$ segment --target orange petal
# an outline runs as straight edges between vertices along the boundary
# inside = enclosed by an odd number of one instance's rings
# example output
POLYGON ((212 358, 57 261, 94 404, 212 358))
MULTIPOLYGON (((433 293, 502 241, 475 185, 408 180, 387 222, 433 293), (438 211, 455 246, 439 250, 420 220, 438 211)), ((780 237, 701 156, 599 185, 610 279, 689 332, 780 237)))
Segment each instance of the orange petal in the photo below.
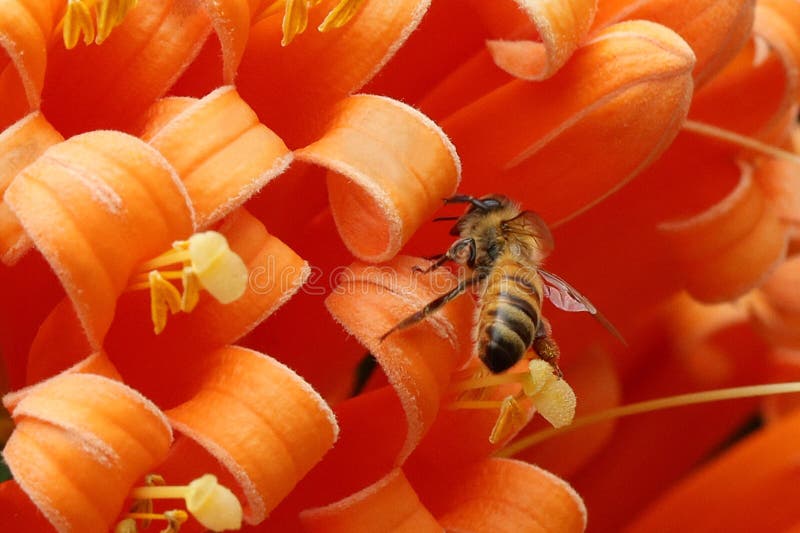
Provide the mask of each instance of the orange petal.
POLYGON ((53 527, 16 482, 11 479, 0 483, 0 516, 4 517, 4 526, 12 531, 46 531, 53 527))
MULTIPOLYGON (((244 210, 239 210, 227 218, 219 230, 228 240, 231 249, 243 259, 249 270, 250 286, 239 300, 226 305, 202 294, 199 304, 191 313, 172 316, 166 329, 158 336, 153 334, 147 294, 134 292, 125 293, 118 303, 117 314, 105 343, 106 349, 127 382, 161 405, 174 395, 171 385, 172 372, 178 373, 200 353, 234 342, 260 323, 300 289, 310 272, 307 263, 278 239, 268 233, 261 223, 244 210)), ((50 376, 89 354, 74 312, 68 305, 61 304, 46 320, 33 344, 28 363, 30 378, 50 376)))
POLYGON ((333 413, 321 397, 290 369, 268 356, 239 347, 228 347, 216 351, 196 362, 187 372, 186 391, 198 391, 190 400, 166 412, 176 430, 195 440, 219 460, 235 477, 246 500, 245 519, 248 523, 260 523, 267 514, 322 457, 336 440, 338 429, 333 413))
POLYGON ((798 78, 800 65, 800 40, 797 28, 792 26, 786 16, 768 5, 758 5, 753 32, 755 36, 726 67, 696 94, 690 113, 691 118, 744 134, 754 136, 774 144, 780 144, 787 137, 788 127, 793 121, 796 113, 794 107, 800 86, 798 78))
MULTIPOLYGON (((768 381, 777 383, 795 381, 800 381, 800 354, 796 349, 779 347, 771 352, 769 356, 768 381)), ((797 411, 800 406, 800 394, 784 394, 764 398, 762 405, 762 415, 767 424, 771 424, 797 411)))
POLYGON ((419 227, 441 206, 442 199, 454 194, 460 178, 460 165, 455 149, 438 126, 416 110, 389 98, 366 95, 357 95, 344 100, 336 109, 334 118, 321 139, 297 152, 298 159, 328 168, 328 189, 332 212, 344 242, 355 256, 367 261, 384 261, 393 257, 419 227))
MULTIPOLYGON (((71 366, 60 372, 61 375, 78 373, 93 374, 102 376, 117 381, 123 381, 118 371, 104 351, 100 351, 92 353, 71 366)), ((10 392, 3 397, 3 403, 9 410, 13 410, 20 401, 32 391, 48 382, 45 380, 54 374, 46 374, 39 380, 28 380, 29 385, 21 389, 10 392)))
POLYGON ((800 298, 796 289, 800 280, 800 257, 793 256, 780 265, 769 277, 753 294, 749 295, 748 301, 753 314, 754 324, 758 331, 777 347, 800 349, 800 298))
POLYGON ((703 301, 720 301, 732 299, 764 281, 768 273, 785 258, 788 241, 787 229, 780 221, 778 210, 773 206, 754 177, 751 166, 742 166, 739 183, 725 198, 700 214, 678 221, 661 224, 660 228, 682 271, 688 291, 703 301))
POLYGON ((267 183, 286 169, 293 158, 281 139, 260 123, 255 114, 230 85, 218 89, 191 105, 184 98, 174 102, 156 103, 152 122, 146 123, 141 138, 160 151, 173 166, 183 181, 196 212, 199 228, 206 228, 240 206, 267 183))
POLYGON ((674 30, 691 46, 697 58, 694 74, 695 82, 699 85, 708 80, 736 55, 749 37, 753 21, 755 0, 685 0, 677 4, 669 0, 647 0, 643 1, 621 0, 603 0, 600 4, 595 23, 595 28, 601 28, 624 19, 645 19, 662 24, 674 30))
POLYGON ((675 531, 687 530, 698 531, 782 531, 798 523, 800 515, 794 501, 797 487, 796 480, 797 466, 800 456, 796 444, 800 436, 800 412, 796 411, 790 416, 760 431, 726 452, 674 487, 638 517, 625 531, 644 532, 666 527, 675 531))
MULTIPOLYGON (((600 531, 620 531, 628 520, 719 448, 720 444, 741 428, 756 412, 758 400, 752 399, 707 404, 644 414, 618 420, 612 439, 600 453, 570 480, 586 502, 593 527, 600 531), (620 498, 619 487, 625 487, 625 498, 620 498)), ((753 333, 746 321, 745 309, 729 304, 701 305, 684 294, 662 306, 657 330, 652 332, 649 339, 634 348, 644 353, 638 357, 642 366, 624 381, 624 395, 626 403, 696 391, 754 384, 762 381, 766 364, 766 346, 753 333)))
POLYGON ((298 513, 309 508, 323 506, 342 499, 384 478, 396 465, 396 459, 406 436, 406 424, 403 410, 396 394, 391 387, 386 386, 381 389, 346 400, 336 407, 335 412, 340 428, 340 437, 333 448, 323 459, 298 485, 294 491, 277 507, 265 524, 270 531, 302 531, 298 513))
POLYGON ((64 531, 107 531, 120 512, 132 485, 164 459, 172 439, 170 428, 162 413, 144 397, 119 382, 100 376, 85 374, 69 374, 54 378, 33 389, 14 409, 12 414, 17 425, 2 454, 16 481, 56 529, 64 531))
MULTIPOLYGON (((414 105, 430 116, 430 111, 419 104, 422 97, 449 75, 459 65, 478 53, 487 58, 492 72, 501 73, 504 80, 509 76, 495 67, 488 57, 485 44, 486 38, 495 35, 487 33, 487 19, 479 16, 476 10, 483 6, 491 6, 489 11, 494 12, 497 6, 505 6, 518 11, 511 2, 465 2, 461 0, 436 0, 431 5, 418 27, 378 75, 362 91, 371 94, 387 94, 401 101, 414 105)), ((464 83, 460 88, 467 91, 471 86, 464 83)), ((476 78, 473 82, 482 83, 484 79, 476 78)))
MULTIPOLYGON (((237 86, 244 99, 255 109, 262 121, 275 131, 292 147, 308 144, 322 134, 331 109, 335 103, 363 87, 395 53, 419 23, 430 4, 430 0, 401 0, 395 3, 365 2, 354 19, 341 29, 323 33, 310 30, 296 37, 289 46, 281 47, 281 16, 268 17, 253 27, 239 72, 237 86)), ((339 0, 327 0, 309 12, 309 28, 316 28, 325 16, 339 0)))
MULTIPOLYGON (((0 192, 1 196, 19 172, 36 159, 49 147, 64 140, 62 136, 55 130, 39 111, 34 111, 0 133, 0 192)), ((32 244, 8 206, 4 202, 0 204, 0 258, 5 263, 11 265, 16 263, 30 248, 32 244)))
POLYGON ((695 62, 691 49, 671 30, 644 20, 617 24, 604 30, 576 52, 568 63, 553 78, 534 84, 519 80, 510 82, 445 119, 442 125, 462 154, 464 173, 462 192, 482 194, 502 183, 503 192, 540 212, 547 221, 563 220, 596 203, 629 180, 663 151, 678 131, 687 109, 692 90, 691 69, 695 62), (592 161, 591 165, 576 165, 575 161, 592 161))
POLYGON ((30 385, 51 377, 80 362, 83 358, 92 353, 92 349, 73 306, 69 298, 63 298, 52 310, 42 322, 31 344, 27 361, 25 383, 30 385))
POLYGON ((137 118, 158 98, 163 95, 195 57, 210 31, 210 21, 204 10, 199 9, 183 0, 169 0, 161 2, 141 2, 127 14, 122 24, 99 46, 79 46, 67 51, 60 42, 51 48, 43 97, 43 110, 52 123, 66 136, 89 130, 107 128, 130 131, 137 118))
POLYGON ((401 320, 423 308, 426 304, 455 286, 453 277, 439 270, 430 275, 415 274, 411 266, 425 264, 407 257, 398 257, 392 263, 380 267, 356 263, 342 273, 339 285, 328 297, 325 303, 332 315, 374 355, 400 398, 407 420, 407 433, 406 440, 397 462, 401 463, 414 448, 436 417, 441 397, 444 393, 452 371, 463 364, 473 351, 470 335, 473 308, 469 296, 462 296, 451 302, 419 324, 393 333, 382 342, 378 340, 401 320))
MULTIPOLYGON (((456 469, 483 459, 489 456, 511 440, 524 424, 503 435, 497 443, 491 443, 489 438, 498 419, 499 409, 454 409, 449 404, 458 397, 450 391, 436 419, 405 465, 408 476, 417 477, 432 469, 456 469)), ((519 384, 508 384, 479 391, 479 399, 499 402, 509 396, 518 394, 521 390, 519 384)), ((486 372, 484 365, 477 358, 451 376, 451 383, 471 378, 482 372, 486 372)), ((519 402, 525 424, 532 419, 535 412, 528 400, 519 402)), ((528 362, 524 359, 508 371, 514 373, 524 372, 528 367, 528 362)), ((465 399, 475 399, 469 396, 465 399)))
POLYGON ((63 2, 56 0, 46 0, 35 2, 14 0, 5 2, 0 12, 0 43, 7 57, 0 58, 0 68, 3 72, 1 84, 5 101, 0 115, 0 130, 20 119, 25 112, 39 108, 47 63, 47 50, 55 18, 61 11, 63 2), (27 105, 27 109, 15 104, 22 101, 9 98, 10 93, 24 94, 24 101, 27 105))
POLYGON ((237 69, 241 61, 249 36, 252 11, 264 2, 243 0, 203 0, 203 6, 211 20, 212 25, 221 45, 222 59, 222 79, 225 84, 232 84, 236 76, 237 69))
POLYGON ((491 40, 487 42, 488 50, 497 66, 516 77, 533 81, 545 79, 551 76, 563 65, 585 37, 592 23, 597 7, 597 0, 573 0, 554 2, 538 2, 530 0, 514 0, 518 7, 534 24, 541 41, 491 40))
POLYGON ((329 533, 358 531, 366 533, 387 531, 412 533, 417 532, 441 532, 442 528, 431 514, 422 504, 408 480, 400 469, 395 469, 379 481, 344 499, 321 508, 311 509, 303 512, 300 517, 305 529, 311 532, 329 533))
POLYGON ((191 235, 193 227, 193 215, 185 190, 173 170, 158 152, 138 139, 118 132, 98 131, 74 137, 52 147, 19 174, 6 192, 5 200, 60 279, 77 312, 92 348, 98 349, 112 321, 117 297, 122 293, 135 266, 165 251, 173 240, 191 235))
POLYGON ((538 532, 558 531, 566 533, 584 531, 586 524, 586 510, 580 497, 567 483, 548 472, 533 465, 509 459, 487 459, 460 470, 430 477, 423 482, 412 479, 424 503, 447 531, 489 531, 498 533, 527 531, 538 532))

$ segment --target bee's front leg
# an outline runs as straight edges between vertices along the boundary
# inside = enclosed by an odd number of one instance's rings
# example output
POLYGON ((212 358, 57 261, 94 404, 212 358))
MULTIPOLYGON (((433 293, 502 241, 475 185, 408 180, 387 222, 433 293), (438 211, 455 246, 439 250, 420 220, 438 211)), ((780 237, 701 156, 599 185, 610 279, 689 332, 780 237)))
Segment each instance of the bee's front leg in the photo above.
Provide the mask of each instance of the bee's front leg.
POLYGON ((471 238, 463 238, 454 242, 445 254, 441 255, 432 263, 428 267, 424 268, 416 265, 412 267, 412 271, 420 273, 428 273, 442 265, 448 261, 454 261, 461 264, 468 264, 473 261, 476 254, 476 248, 475 241, 471 238))

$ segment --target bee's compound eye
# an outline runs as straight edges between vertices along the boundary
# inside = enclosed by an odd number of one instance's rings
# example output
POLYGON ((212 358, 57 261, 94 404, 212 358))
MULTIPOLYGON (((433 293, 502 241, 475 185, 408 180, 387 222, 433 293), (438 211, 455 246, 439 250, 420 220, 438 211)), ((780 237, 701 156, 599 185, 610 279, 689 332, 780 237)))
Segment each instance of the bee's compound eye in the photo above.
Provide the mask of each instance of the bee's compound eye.
POLYGON ((481 201, 486 207, 491 208, 495 208, 499 206, 500 206, 500 202, 498 200, 491 198, 487 199, 481 201))

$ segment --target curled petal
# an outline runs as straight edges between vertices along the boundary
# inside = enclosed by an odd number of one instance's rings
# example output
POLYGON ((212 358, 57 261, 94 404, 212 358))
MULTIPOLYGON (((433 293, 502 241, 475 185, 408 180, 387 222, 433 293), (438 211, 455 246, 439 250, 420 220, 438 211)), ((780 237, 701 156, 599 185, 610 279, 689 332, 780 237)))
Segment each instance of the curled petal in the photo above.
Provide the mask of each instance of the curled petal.
POLYGON ((3 57, 0 57, 0 70, 4 70, 6 66, 12 64, 16 72, 12 73, 5 71, 0 82, 4 96, 4 103, 0 116, 0 129, 3 129, 13 122, 21 118, 27 111, 39 109, 47 64, 47 50, 51 33, 55 23, 55 19, 60 13, 64 3, 57 0, 45 0, 38 2, 28 2, 20 0, 13 0, 4 3, 0 13, 0 46, 4 49, 3 57))
POLYGON ((507 459, 487 459, 460 470, 446 475, 432 476, 425 487, 421 479, 417 485, 421 499, 447 531, 490 531, 494 532, 545 531, 576 532, 584 531, 586 524, 586 509, 579 495, 564 481, 534 465, 507 459))
POLYGON ((204 10, 198 9, 193 0, 169 0, 162 2, 141 2, 125 16, 123 23, 99 46, 88 46, 67 50, 60 46, 52 48, 43 95, 43 109, 49 120, 66 136, 92 129, 112 128, 129 131, 139 116, 158 98, 164 94, 196 56, 211 29, 210 21, 204 10))
POLYGON ((463 363, 473 350, 470 338, 472 307, 468 297, 464 296, 451 302, 419 324, 394 332, 383 340, 378 340, 400 321, 423 308, 426 304, 455 286, 452 276, 439 271, 431 275, 415 274, 411 266, 421 264, 408 257, 399 257, 388 265, 381 267, 355 263, 341 276, 339 285, 326 300, 326 305, 333 316, 375 356, 398 395, 407 419, 407 436, 396 463, 402 463, 433 422, 452 371, 463 363))
MULTIPOLYGON (((757 399, 745 399, 649 413, 618 420, 613 436, 606 445, 571 481, 590 509, 592 527, 602 531, 620 531, 638 511, 657 499, 673 485, 696 468, 697 464, 719 450, 719 443, 723 442, 750 420, 757 405, 757 399), (626 496, 623 500, 615 493, 622 484, 626 487, 626 496)), ((626 402, 630 403, 682 393, 760 383, 767 357, 766 346, 752 333, 743 307, 729 304, 704 305, 683 293, 660 306, 657 319, 649 328, 651 340, 630 350, 640 352, 632 357, 650 362, 647 368, 631 374, 624 384, 626 402), (664 342, 665 337, 677 341, 674 345, 664 342)))
POLYGON ((197 442, 218 459, 237 481, 247 503, 244 516, 247 523, 257 523, 289 493, 294 486, 322 457, 336 440, 338 428, 333 414, 325 402, 305 381, 279 362, 260 353, 237 347, 229 347, 213 352, 195 364, 185 390, 197 390, 193 397, 166 413, 175 428, 197 442))
POLYGON ((358 94, 345 100, 337 107, 334 118, 321 139, 297 152, 298 159, 328 168, 328 189, 332 212, 341 236, 353 255, 367 261, 384 261, 393 257, 418 229, 441 205, 442 199, 454 194, 460 178, 460 162, 453 146, 438 126, 416 110, 389 98, 358 94))
POLYGON ((518 7, 534 24, 542 42, 503 40, 491 40, 487 42, 488 50, 497 66, 516 77, 528 80, 540 80, 548 78, 563 65, 585 37, 593 20, 597 7, 596 0, 551 0, 547 1, 515 0, 518 7))
POLYGON ((300 517, 305 529, 311 532, 344 533, 353 531, 378 533, 385 531, 431 533, 442 531, 442 527, 422 504, 408 480, 400 469, 395 469, 379 481, 344 499, 323 507, 308 510, 303 512, 300 517))
POLYGON ((676 31, 693 49, 697 59, 694 71, 695 82, 699 85, 708 80, 735 56, 750 36, 754 15, 755 0, 685 0, 677 4, 669 0, 646 0, 642 1, 622 0, 603 0, 599 5, 595 26, 601 28, 624 19, 644 19, 662 24, 676 31))
POLYGON ((15 407, 12 414, 17 425, 2 454, 16 481, 58 531, 107 531, 120 512, 133 484, 165 458, 172 440, 170 427, 161 411, 137 392, 116 381, 101 376, 86 374, 69 374, 54 378, 31 390, 15 407))
POLYGON ((441 125, 462 153, 464 172, 462 192, 481 194, 501 180, 504 193, 536 209, 548 222, 563 220, 592 205, 621 186, 657 157, 675 136, 686 113, 692 92, 691 70, 694 64, 693 52, 678 35, 665 27, 644 21, 619 23, 604 30, 583 46, 554 77, 537 84, 517 80, 506 84, 445 119, 441 125), (577 165, 575 161, 591 161, 592 165, 577 165))
POLYGON ((800 349, 800 298, 796 289, 800 280, 800 257, 795 256, 789 259, 779 266, 759 289, 748 299, 753 315, 755 325, 764 336, 776 346, 794 349, 800 349))
POLYGON ((175 168, 183 181, 197 214, 199 228, 206 228, 240 206, 274 177, 284 172, 293 157, 280 138, 259 122, 255 114, 230 85, 218 89, 192 104, 183 97, 176 102, 162 101, 155 104, 151 114, 152 120, 146 124, 141 137, 162 153, 175 168))
POLYGON ((796 115, 796 104, 800 87, 800 43, 798 35, 800 27, 800 9, 793 1, 786 6, 781 1, 776 3, 757 6, 753 37, 734 59, 696 94, 690 114, 691 118, 758 138, 770 143, 779 144, 784 143, 796 115), (752 94, 758 94, 759 98, 753 98, 752 94))
POLYGON ((759 431, 703 467, 670 490, 627 526, 626 530, 637 533, 651 531, 667 523, 676 530, 692 529, 698 531, 705 531, 717 528, 722 531, 784 531, 797 524, 797 510, 791 503, 791 496, 796 489, 797 466, 800 456, 795 444, 800 436, 800 412, 795 411, 792 415, 759 431))
MULTIPOLYGON (((120 374, 105 352, 100 351, 92 353, 71 366, 62 371, 60 375, 74 374, 78 373, 99 375, 117 381, 122 381, 120 374)), ((9 410, 13 410, 18 403, 33 390, 49 382, 46 380, 53 375, 48 373, 43 375, 41 380, 27 379, 32 384, 20 389, 10 392, 3 397, 3 403, 9 410)))
POLYGON ((236 76, 236 72, 242 58, 250 32, 252 9, 249 0, 203 0, 203 6, 211 20, 212 26, 220 42, 222 53, 222 78, 224 84, 232 84, 236 76))
MULTIPOLYGON (((49 147, 64 140, 62 136, 54 129, 38 110, 27 115, 16 123, 0 133, 0 197, 21 170, 36 159, 49 147)), ((30 248, 32 244, 8 206, 4 202, 0 204, 0 260, 9 265, 16 263, 30 248)))
POLYGON ((135 266, 167 249, 173 240, 190 235, 193 228, 193 215, 186 192, 174 171, 158 152, 138 139, 118 132, 100 131, 77 136, 51 147, 38 159, 22 171, 7 190, 5 200, 37 247, 55 271, 72 302, 92 348, 98 349, 112 321, 117 297, 122 293, 135 266))
MULTIPOLYGON (((282 137, 291 148, 307 144, 320 136, 334 104, 364 86, 389 60, 417 26, 430 5, 430 0, 400 0, 396 2, 366 2, 360 9, 356 18, 342 28, 329 32, 309 31, 297 36, 290 46, 281 47, 281 17, 268 17, 254 27, 239 71, 237 87, 244 98, 256 111, 261 119, 282 137)), ((309 27, 318 27, 326 13, 330 12, 338 0, 329 0, 309 12, 309 27)))
POLYGON ((701 300, 712 302, 732 299, 764 281, 769 272, 786 257, 788 241, 788 231, 780 219, 779 214, 753 176, 752 167, 742 166, 739 182, 731 192, 716 204, 699 214, 682 220, 661 224, 660 228, 683 273, 688 291, 701 300))

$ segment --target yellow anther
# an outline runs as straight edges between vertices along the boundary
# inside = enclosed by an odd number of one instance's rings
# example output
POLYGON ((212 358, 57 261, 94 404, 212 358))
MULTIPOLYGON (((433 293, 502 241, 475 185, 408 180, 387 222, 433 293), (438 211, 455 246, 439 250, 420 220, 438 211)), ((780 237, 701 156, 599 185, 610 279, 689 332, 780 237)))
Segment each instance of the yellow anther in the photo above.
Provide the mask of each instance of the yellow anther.
MULTIPOLYGON (((227 488, 219 484, 216 477, 210 474, 206 474, 183 486, 148 486, 135 488, 131 493, 131 497, 138 500, 169 499, 184 499, 187 510, 201 525, 212 531, 236 530, 241 528, 243 513, 242 506, 234 494, 227 488)), ((179 526, 186 518, 186 513, 181 510, 166 512, 163 519, 172 520, 179 526)), ((144 516, 144 513, 131 513, 125 518, 144 518, 155 519, 155 516, 144 516)), ((168 529, 164 531, 178 531, 168 529)))
POLYGON ((154 327, 154 332, 159 335, 166 327, 168 312, 174 314, 181 310, 182 297, 180 293, 174 286, 164 279, 159 271, 153 270, 148 273, 150 292, 151 317, 154 327))
POLYGON ((341 0, 328 14, 322 23, 318 27, 318 31, 323 32, 339 28, 347 24, 356 14, 365 0, 341 0))
MULTIPOLYGON (((309 10, 317 6, 322 0, 282 0, 272 4, 257 15, 257 20, 276 14, 283 5, 282 31, 283 35, 281 43, 285 47, 298 35, 304 32, 307 28, 309 16, 309 10)), ((345 25, 355 16, 365 0, 341 0, 328 14, 318 27, 318 31, 323 32, 339 28, 345 25)))
POLYGON ((200 291, 204 290, 222 304, 232 303, 243 295, 248 282, 248 270, 242 259, 230 249, 224 236, 216 232, 211 231, 196 234, 184 241, 176 241, 171 249, 163 254, 140 265, 136 273, 129 282, 128 290, 150 289, 151 302, 151 316, 156 334, 160 333, 165 327, 169 313, 190 312, 195 308, 199 300, 200 291), (169 280, 181 280, 182 288, 181 293, 169 280), (171 265, 181 265, 167 269, 171 265))
POLYGON ((200 285, 198 277, 193 271, 191 267, 184 267, 182 271, 182 283, 184 290, 183 294, 181 296, 181 309, 185 312, 191 312, 196 306, 199 300, 200 285))
POLYGON ((576 405, 576 397, 570 386, 562 379, 555 376, 553 367, 543 360, 535 359, 529 363, 530 380, 523 383, 523 390, 527 396, 531 398, 536 409, 550 424, 557 428, 565 426, 571 423, 574 417, 576 405))
POLYGON ((138 533, 138 528, 135 519, 131 518, 127 518, 117 523, 114 529, 114 533, 138 533))
POLYGON ((70 50, 76 46, 81 34, 84 34, 84 43, 89 46, 95 37, 95 27, 92 18, 90 6, 85 2, 81 0, 68 0, 67 8, 63 20, 63 36, 65 47, 70 50))
POLYGON ((93 41, 97 44, 101 44, 110 34, 114 28, 121 24, 128 12, 136 6, 138 0, 68 0, 66 12, 62 20, 64 41, 66 48, 70 49, 75 47, 82 33, 84 37, 84 42, 87 46, 93 41))
POLYGON ((526 420, 525 412, 520 406, 515 397, 509 396, 504 399, 500 408, 500 413, 488 440, 493 444, 500 442, 511 435, 515 433, 525 424, 526 420))
POLYGON ((308 20, 308 5, 306 0, 286 0, 282 26, 283 37, 281 43, 282 47, 288 45, 295 37, 295 36, 304 32, 307 26, 308 20))

